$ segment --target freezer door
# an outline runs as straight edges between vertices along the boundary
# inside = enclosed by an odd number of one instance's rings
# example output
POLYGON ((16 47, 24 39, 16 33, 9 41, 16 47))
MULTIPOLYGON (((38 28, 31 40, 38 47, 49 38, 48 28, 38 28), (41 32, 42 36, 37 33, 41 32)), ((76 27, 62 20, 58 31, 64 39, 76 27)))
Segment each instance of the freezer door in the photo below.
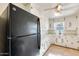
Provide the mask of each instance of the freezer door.
POLYGON ((17 36, 26 35, 34 33, 37 33, 37 19, 39 18, 26 11, 11 4, 10 7, 10 14, 11 18, 10 16, 11 28, 11 32, 12 36, 17 36))
POLYGON ((39 51, 37 41, 37 35, 33 35, 31 36, 24 37, 13 39, 11 41, 11 55, 16 56, 32 56, 37 55, 39 51))

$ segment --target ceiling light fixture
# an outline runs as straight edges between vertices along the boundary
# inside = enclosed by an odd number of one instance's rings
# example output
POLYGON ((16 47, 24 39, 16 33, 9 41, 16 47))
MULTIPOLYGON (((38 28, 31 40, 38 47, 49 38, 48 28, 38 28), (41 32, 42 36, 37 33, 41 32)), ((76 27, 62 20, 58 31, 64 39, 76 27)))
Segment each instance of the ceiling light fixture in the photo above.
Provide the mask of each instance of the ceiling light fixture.
POLYGON ((55 16, 59 16, 61 12, 62 8, 62 6, 63 5, 59 4, 56 6, 56 10, 54 14, 55 16))
POLYGON ((62 5, 60 4, 58 4, 56 9, 58 9, 56 10, 60 12, 62 9, 62 5))

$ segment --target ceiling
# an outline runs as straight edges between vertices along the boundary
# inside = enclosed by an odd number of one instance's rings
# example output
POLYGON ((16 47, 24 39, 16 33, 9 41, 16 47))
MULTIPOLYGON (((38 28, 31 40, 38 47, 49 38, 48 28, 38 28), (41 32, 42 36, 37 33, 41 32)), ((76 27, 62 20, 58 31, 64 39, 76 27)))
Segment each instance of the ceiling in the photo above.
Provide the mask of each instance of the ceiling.
POLYGON ((45 15, 46 17, 53 18, 63 17, 71 15, 75 13, 78 13, 79 8, 79 4, 77 3, 61 3, 62 7, 63 5, 63 10, 62 10, 60 15, 59 16, 55 16, 55 14, 54 16, 55 10, 52 9, 52 10, 45 11, 45 9, 50 8, 52 8, 56 6, 58 4, 56 3, 32 3, 32 7, 37 9, 40 13, 45 15))

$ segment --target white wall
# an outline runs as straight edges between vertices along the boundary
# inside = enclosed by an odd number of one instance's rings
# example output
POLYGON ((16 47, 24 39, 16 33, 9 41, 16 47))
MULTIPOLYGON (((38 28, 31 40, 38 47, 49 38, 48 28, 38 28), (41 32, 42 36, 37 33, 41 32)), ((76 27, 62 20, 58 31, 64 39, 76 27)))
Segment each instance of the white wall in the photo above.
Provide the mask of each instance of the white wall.
POLYGON ((49 27, 48 22, 48 18, 46 18, 46 17, 42 15, 40 18, 40 21, 41 25, 40 23, 41 27, 41 48, 40 53, 41 55, 44 54, 50 45, 50 40, 48 34, 48 25, 49 27))
POLYGON ((0 16, 2 14, 7 7, 8 5, 8 3, 0 3, 0 16))

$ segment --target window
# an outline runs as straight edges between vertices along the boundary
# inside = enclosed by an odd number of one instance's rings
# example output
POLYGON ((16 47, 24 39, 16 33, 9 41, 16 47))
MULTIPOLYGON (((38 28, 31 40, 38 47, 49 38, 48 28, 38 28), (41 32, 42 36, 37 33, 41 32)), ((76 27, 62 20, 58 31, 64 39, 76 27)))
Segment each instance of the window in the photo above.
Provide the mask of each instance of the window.
POLYGON ((64 22, 55 22, 54 25, 54 29, 57 35, 62 35, 64 32, 64 22))

